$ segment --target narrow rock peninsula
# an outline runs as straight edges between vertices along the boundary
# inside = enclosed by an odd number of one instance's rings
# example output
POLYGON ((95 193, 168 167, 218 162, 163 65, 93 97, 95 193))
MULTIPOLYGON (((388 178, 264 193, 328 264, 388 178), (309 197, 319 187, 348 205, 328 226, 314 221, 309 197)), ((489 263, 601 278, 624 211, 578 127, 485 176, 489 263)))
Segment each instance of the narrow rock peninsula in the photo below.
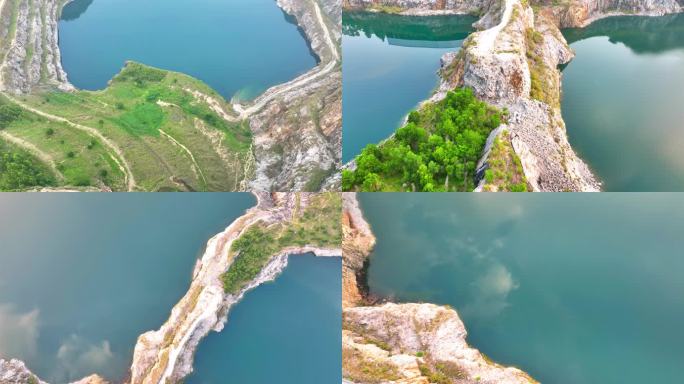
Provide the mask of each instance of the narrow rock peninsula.
POLYGON ((381 305, 373 305, 366 292, 364 277, 365 260, 372 250, 375 240, 368 224, 363 217, 354 193, 345 193, 343 200, 343 252, 343 375, 345 384, 387 383, 424 384, 439 382, 449 382, 491 384, 522 384, 537 383, 534 379, 519 369, 496 364, 466 342, 467 331, 457 312, 449 307, 425 303, 385 303, 381 305))
POLYGON ((576 154, 570 146, 560 108, 561 88, 561 75, 558 66, 569 62, 574 55, 558 28, 584 26, 597 19, 615 15, 659 15, 684 11, 684 3, 680 0, 639 0, 617 1, 574 0, 558 4, 546 1, 506 0, 491 0, 462 2, 446 0, 390 0, 379 2, 368 0, 344 0, 346 9, 388 12, 416 15, 429 15, 437 13, 467 13, 483 15, 474 25, 479 31, 469 36, 458 53, 450 53, 443 56, 440 74, 442 81, 437 91, 428 102, 442 101, 448 91, 458 87, 470 87, 479 99, 507 111, 508 122, 492 132, 478 167, 479 185, 476 191, 497 189, 488 185, 482 176, 488 167, 489 156, 494 142, 499 142, 519 158, 526 179, 533 191, 599 191, 601 185, 589 168, 576 154))
MULTIPOLYGON (((257 193, 258 204, 232 223, 226 229, 209 240, 202 256, 196 263, 191 284, 186 294, 173 308, 167 321, 157 330, 140 335, 134 349, 134 356, 130 371, 130 384, 152 384, 177 383, 192 372, 193 357, 200 342, 209 332, 222 330, 232 307, 242 299, 246 292, 265 282, 273 280, 287 267, 288 255, 310 253, 323 257, 339 257, 342 253, 340 215, 342 204, 340 195, 333 193, 310 194, 306 193, 257 193), (245 271, 254 268, 242 268, 246 265, 259 267, 259 271, 254 277, 245 271)), ((16 360, 0 360, 0 383, 17 384, 45 383, 26 368, 23 362, 16 360)), ((75 384, 104 384, 104 379, 94 375, 80 381, 75 384)))
POLYGON ((273 280, 287 265, 287 255, 312 252, 318 256, 341 256, 341 249, 332 242, 325 246, 308 245, 276 247, 274 253, 258 275, 235 292, 227 292, 223 276, 231 268, 236 256, 232 246, 235 241, 253 228, 258 227, 270 228, 293 225, 309 209, 320 209, 319 204, 325 204, 329 208, 340 205, 330 201, 317 201, 324 199, 340 199, 336 194, 319 195, 299 194, 258 194, 259 204, 235 221, 223 232, 209 240, 204 254, 198 262, 193 273, 193 280, 188 292, 174 308, 168 320, 159 330, 146 333, 140 336, 135 348, 133 362, 131 368, 131 384, 174 383, 180 381, 192 371, 192 360, 199 343, 211 330, 220 331, 225 324, 227 315, 233 305, 240 301, 246 292, 267 281, 273 280))

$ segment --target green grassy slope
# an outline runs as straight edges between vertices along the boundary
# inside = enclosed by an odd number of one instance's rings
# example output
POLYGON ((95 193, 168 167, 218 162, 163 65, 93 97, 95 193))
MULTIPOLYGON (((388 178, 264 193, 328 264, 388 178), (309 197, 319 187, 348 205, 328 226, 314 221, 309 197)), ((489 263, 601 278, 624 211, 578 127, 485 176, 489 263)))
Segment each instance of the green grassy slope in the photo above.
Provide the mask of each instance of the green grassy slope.
POLYGON ((66 178, 63 185, 78 185, 107 186, 114 190, 127 190, 128 186, 125 175, 128 167, 135 181, 134 189, 150 191, 167 190, 230 191, 238 188, 241 181, 250 174, 245 168, 251 156, 251 135, 247 121, 229 121, 231 112, 226 102, 206 84, 183 74, 156 69, 130 61, 105 90, 65 92, 49 89, 16 98, 12 97, 4 98, 4 102, 20 106, 23 111, 20 118, 7 125, 5 130, 15 136, 28 141, 54 158, 66 178), (106 138, 105 142, 87 129, 94 129, 106 138))

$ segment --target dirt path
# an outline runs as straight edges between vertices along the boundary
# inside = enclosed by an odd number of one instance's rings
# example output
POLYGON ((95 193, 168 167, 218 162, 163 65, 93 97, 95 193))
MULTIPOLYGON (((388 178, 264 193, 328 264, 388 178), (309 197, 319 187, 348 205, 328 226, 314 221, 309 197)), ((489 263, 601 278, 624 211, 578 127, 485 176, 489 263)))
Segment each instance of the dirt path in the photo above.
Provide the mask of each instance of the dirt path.
POLYGON ((65 123, 74 128, 85 132, 98 139, 113 152, 118 156, 112 156, 112 158, 117 164, 124 175, 128 191, 133 191, 136 187, 136 183, 129 164, 125 159, 123 152, 114 142, 107 138, 94 128, 72 122, 64 118, 46 113, 30 106, 22 102, 7 94, 4 94, 7 98, 21 107, 31 112, 53 121, 65 123))
POLYGON ((53 158, 49 154, 44 152, 31 143, 19 137, 17 137, 5 131, 0 131, 0 137, 13 144, 26 150, 31 153, 49 166, 54 174, 60 182, 64 182, 65 178, 63 174, 58 170, 53 158))
POLYGON ((480 56, 488 54, 490 52, 499 33, 509 22, 512 15, 514 0, 505 0, 505 9, 501 19, 501 22, 497 25, 484 31, 480 32, 477 38, 477 42, 476 51, 480 56))
POLYGON ((206 187, 207 183, 206 179, 193 154, 188 148, 179 142, 169 134, 161 129, 159 129, 160 133, 168 139, 187 153, 193 163, 193 164, 203 181, 206 187))

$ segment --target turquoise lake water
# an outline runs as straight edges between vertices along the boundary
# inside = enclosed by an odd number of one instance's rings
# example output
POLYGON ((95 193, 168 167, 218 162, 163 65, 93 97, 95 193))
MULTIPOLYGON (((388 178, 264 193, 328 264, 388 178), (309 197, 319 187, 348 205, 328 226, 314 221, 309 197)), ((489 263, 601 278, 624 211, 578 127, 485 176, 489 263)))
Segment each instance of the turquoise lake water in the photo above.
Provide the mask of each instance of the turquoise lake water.
POLYGON ((577 56, 563 71, 563 89, 562 110, 571 144, 604 183, 603 189, 609 191, 684 191, 684 91, 684 13, 659 17, 617 17, 600 20, 583 29, 570 29, 563 32, 577 56))
POLYGON ((305 39, 294 22, 279 8, 274 0, 77 0, 64 7, 59 29, 63 65, 71 82, 77 87, 90 90, 102 89, 113 76, 120 71, 126 61, 130 60, 165 69, 182 72, 204 81, 228 99, 237 94, 242 99, 254 98, 271 86, 288 81, 314 67, 317 59, 312 55, 305 39))
POLYGON ((229 376, 230 382, 256 384, 308 384, 341 383, 341 258, 324 258, 308 255, 290 255, 288 267, 275 281, 258 287, 253 291, 247 293, 243 301, 237 304, 230 313, 226 327, 221 333, 212 333, 201 344, 196 356, 195 372, 185 381, 189 384, 223 384, 229 376))
POLYGON ((684 333, 680 330, 684 321, 684 196, 676 194, 547 194, 538 195, 393 194, 361 194, 362 207, 377 237, 377 246, 371 257, 368 275, 371 293, 405 302, 419 301, 450 305, 458 310, 469 332, 468 342, 496 361, 521 368, 543 383, 570 384, 619 383, 623 384, 676 383, 681 381, 681 367, 684 360, 684 333))
POLYGON ((369 13, 343 13, 343 76, 344 80, 343 95, 343 162, 351 161, 368 144, 377 143, 390 136, 401 124, 405 116, 422 101, 428 98, 439 82, 437 74, 442 54, 459 49, 464 38, 472 31, 471 25, 477 19, 469 16, 450 16, 416 17, 369 13))
POLYGON ((3 194, 0 198, 0 334, 0 357, 22 359, 36 373, 53 384, 60 384, 97 372, 118 383, 127 375, 138 334, 158 328, 168 317, 172 306, 187 292, 196 258, 202 254, 207 240, 223 229, 257 202, 253 196, 245 193, 161 194, 3 194))

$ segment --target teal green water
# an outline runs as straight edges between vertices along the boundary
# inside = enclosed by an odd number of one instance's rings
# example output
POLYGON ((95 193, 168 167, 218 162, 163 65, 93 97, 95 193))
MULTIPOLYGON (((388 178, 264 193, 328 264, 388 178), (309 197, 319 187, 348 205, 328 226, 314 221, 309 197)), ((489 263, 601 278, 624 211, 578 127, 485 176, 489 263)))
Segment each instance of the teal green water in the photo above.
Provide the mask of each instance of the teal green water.
POLYGON ((255 202, 255 197, 247 193, 213 194, 3 194, 0 198, 0 334, 0 357, 24 359, 32 370, 53 384, 60 384, 97 372, 118 383, 126 376, 137 337, 143 332, 157 328, 168 318, 171 308, 187 291, 195 262, 209 238, 221 231, 255 202))
POLYGON ((562 110, 571 144, 603 182, 603 189, 609 191, 684 191, 684 115, 684 14, 657 17, 617 17, 600 20, 583 29, 570 29, 563 32, 577 56, 563 71, 563 89, 562 110))
POLYGON ((371 293, 404 301, 420 301, 451 305, 459 311, 469 331, 468 341, 496 361, 521 368, 543 383, 570 384, 618 383, 629 384, 681 382, 684 336, 681 328, 684 323, 684 196, 677 194, 544 194, 540 195, 392 194, 361 194, 362 207, 377 237, 377 246, 371 257, 368 275, 371 293))
POLYGON ((221 333, 213 333, 204 340, 196 355, 195 372, 185 381, 189 384, 216 384, 229 382, 256 384, 316 384, 341 382, 341 258, 322 258, 309 255, 290 255, 288 267, 274 282, 263 285, 246 294, 244 300, 236 305, 229 315, 227 326, 221 333))
POLYGON ((138 61, 148 65, 185 73, 204 81, 225 97, 230 98, 236 95, 242 99, 254 98, 271 86, 288 81, 316 65, 316 60, 294 22, 279 8, 274 0, 77 0, 65 6, 59 27, 62 62, 70 80, 76 87, 92 90, 104 88, 109 80, 119 71, 127 60, 138 61))
POLYGON ((469 16, 450 16, 416 17, 370 13, 343 13, 343 75, 344 79, 343 96, 343 162, 351 161, 366 145, 380 142, 391 135, 401 124, 407 113, 428 97, 439 81, 437 75, 442 54, 459 49, 464 38, 472 31, 471 24, 477 19, 469 16))

